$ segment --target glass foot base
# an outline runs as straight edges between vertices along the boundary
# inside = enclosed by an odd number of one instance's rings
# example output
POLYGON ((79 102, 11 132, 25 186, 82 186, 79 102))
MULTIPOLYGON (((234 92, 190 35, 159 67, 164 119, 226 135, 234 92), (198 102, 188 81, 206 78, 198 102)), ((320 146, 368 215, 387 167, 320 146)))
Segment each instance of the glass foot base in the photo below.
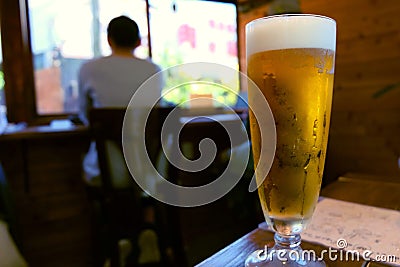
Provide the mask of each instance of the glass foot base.
POLYGON ((305 267, 303 266, 312 267, 325 267, 326 265, 323 261, 319 261, 311 259, 309 259, 308 255, 303 255, 301 250, 289 250, 285 249, 281 250, 275 250, 271 247, 268 251, 262 250, 258 250, 254 252, 246 259, 245 264, 246 267, 268 267, 272 266, 293 267, 305 267))

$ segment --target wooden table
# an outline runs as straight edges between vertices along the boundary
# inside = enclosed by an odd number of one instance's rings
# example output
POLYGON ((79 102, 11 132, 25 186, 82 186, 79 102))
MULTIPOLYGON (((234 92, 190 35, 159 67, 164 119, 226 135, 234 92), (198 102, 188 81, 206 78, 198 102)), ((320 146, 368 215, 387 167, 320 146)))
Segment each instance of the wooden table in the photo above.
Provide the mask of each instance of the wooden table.
MULTIPOLYGON (((327 197, 352 202, 379 207, 400 210, 400 182, 397 182, 400 178, 395 178, 377 177, 365 175, 349 175, 340 178, 327 186, 321 191, 321 195, 327 197)), ((273 233, 261 228, 265 228, 262 223, 258 228, 249 233, 238 240, 197 265, 197 267, 217 267, 221 266, 238 267, 243 267, 245 260, 249 254, 258 249, 262 248, 267 244, 273 243, 273 233)), ((360 258, 360 261, 351 261, 347 262, 339 261, 334 262, 329 260, 328 257, 323 257, 328 266, 342 266, 346 267, 359 266, 377 267, 380 266, 389 266, 381 263, 366 262, 360 258)), ((303 241, 302 248, 307 250, 311 249, 318 253, 327 247, 303 241)))

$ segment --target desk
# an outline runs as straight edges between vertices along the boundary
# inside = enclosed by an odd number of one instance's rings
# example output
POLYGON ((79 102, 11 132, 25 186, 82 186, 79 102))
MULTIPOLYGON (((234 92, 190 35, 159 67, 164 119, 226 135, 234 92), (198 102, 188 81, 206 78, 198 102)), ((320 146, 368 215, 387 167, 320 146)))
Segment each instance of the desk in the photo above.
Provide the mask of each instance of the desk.
MULTIPOLYGON (((363 175, 355 178, 342 177, 326 187, 321 191, 321 195, 326 197, 379 207, 399 210, 400 196, 400 183, 393 182, 393 179, 383 181, 385 178, 363 179, 363 175)), ((217 267, 221 266, 238 267, 243 267, 245 260, 250 253, 258 249, 262 248, 267 244, 273 240, 273 233, 262 229, 263 225, 254 230, 233 243, 197 265, 197 267, 217 267)), ((326 258, 324 259, 328 266, 339 267, 366 266, 370 267, 387 266, 381 263, 367 263, 362 260, 351 262, 333 262, 326 258)), ((312 249, 319 253, 324 247, 320 245, 313 244, 303 241, 302 246, 303 249, 312 249)))

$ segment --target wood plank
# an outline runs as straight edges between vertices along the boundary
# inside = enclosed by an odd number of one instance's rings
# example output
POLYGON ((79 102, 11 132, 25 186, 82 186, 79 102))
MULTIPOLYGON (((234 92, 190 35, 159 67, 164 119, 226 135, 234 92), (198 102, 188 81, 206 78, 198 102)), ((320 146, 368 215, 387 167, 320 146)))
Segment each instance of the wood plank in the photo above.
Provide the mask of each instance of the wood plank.
POLYGON ((397 71, 399 67, 400 63, 398 58, 391 58, 382 60, 378 59, 374 59, 363 62, 356 62, 345 64, 338 62, 335 69, 335 81, 337 82, 343 80, 353 80, 358 81, 363 80, 370 81, 379 78, 384 77, 388 79, 390 78, 394 84, 399 82, 399 75, 397 71))
MULTIPOLYGON (((344 153, 332 155, 332 153, 328 155, 325 170, 326 179, 330 181, 334 181, 339 176, 345 173, 350 172, 358 172, 379 175, 386 175, 400 177, 399 173, 400 171, 398 165, 398 158, 393 158, 392 160, 384 159, 380 159, 372 156, 363 158, 357 159, 348 156, 344 153)), ((362 154, 362 151, 359 153, 362 154)))
MULTIPOLYGON (((343 137, 348 136, 362 136, 370 134, 377 135, 382 135, 390 137, 390 134, 396 132, 400 132, 400 116, 396 113, 392 111, 388 110, 376 110, 372 111, 359 112, 351 111, 338 111, 332 114, 331 121, 331 126, 330 133, 336 136, 343 135, 343 137)), ((391 136, 400 142, 397 136, 391 136)))
POLYGON ((80 218, 76 216, 71 218, 54 222, 32 224, 32 227, 35 227, 36 231, 23 231, 23 236, 30 237, 25 246, 26 250, 35 253, 46 249, 49 253, 53 249, 58 250, 59 248, 63 248, 72 247, 80 242, 84 242, 86 243, 90 242, 91 231, 85 231, 80 225, 87 223, 80 218), (64 231, 65 227, 69 227, 72 231, 64 231))
POLYGON ((392 111, 393 116, 399 116, 400 110, 400 89, 391 91, 384 95, 378 98, 373 97, 378 90, 374 88, 368 88, 363 91, 359 90, 356 91, 352 90, 338 90, 334 92, 332 112, 347 111, 359 112, 363 111, 380 110, 392 111))
POLYGON ((82 218, 87 218, 87 214, 89 211, 89 205, 86 197, 72 194, 58 194, 55 195, 37 198, 38 197, 27 197, 24 199, 19 201, 18 208, 24 210, 24 220, 20 225, 26 225, 27 227, 33 223, 39 223, 41 222, 46 223, 52 221, 62 220, 77 216, 82 216, 82 218))
POLYGON ((344 154, 349 157, 355 157, 362 158, 366 157, 370 155, 377 159, 382 158, 387 158, 396 157, 397 153, 390 148, 386 138, 387 137, 367 135, 369 136, 356 136, 344 138, 343 134, 337 138, 335 135, 331 135, 329 142, 332 142, 332 145, 335 144, 334 151, 336 151, 332 153, 344 154), (337 142, 340 142, 340 146, 339 146, 337 142))
POLYGON ((339 39, 336 52, 337 52, 336 63, 342 66, 342 64, 350 64, 362 62, 369 64, 374 61, 385 60, 389 60, 395 58, 400 58, 400 32, 398 31, 391 32, 381 33, 367 37, 363 36, 358 36, 351 40, 347 40, 339 39))

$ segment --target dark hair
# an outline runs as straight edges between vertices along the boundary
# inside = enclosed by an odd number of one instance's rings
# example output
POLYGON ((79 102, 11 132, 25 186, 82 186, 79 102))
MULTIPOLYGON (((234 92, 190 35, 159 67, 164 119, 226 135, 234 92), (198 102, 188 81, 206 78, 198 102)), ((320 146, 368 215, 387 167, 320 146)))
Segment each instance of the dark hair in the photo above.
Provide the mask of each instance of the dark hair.
POLYGON ((107 33, 109 37, 117 46, 129 48, 134 48, 137 44, 137 43, 140 38, 140 34, 139 29, 137 23, 133 20, 126 16, 120 16, 111 20, 109 24, 108 23, 107 33))

